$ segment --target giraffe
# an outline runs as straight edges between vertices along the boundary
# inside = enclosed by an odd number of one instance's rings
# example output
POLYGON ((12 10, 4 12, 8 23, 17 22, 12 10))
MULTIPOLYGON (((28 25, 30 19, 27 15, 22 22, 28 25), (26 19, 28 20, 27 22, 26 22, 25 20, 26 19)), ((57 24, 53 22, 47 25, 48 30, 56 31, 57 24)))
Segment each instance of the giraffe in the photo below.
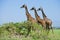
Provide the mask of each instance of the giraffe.
POLYGON ((42 25, 43 29, 46 29, 46 24, 44 20, 40 18, 40 17, 37 13, 37 9, 36 11, 35 7, 33 7, 29 10, 34 10, 35 14, 35 16, 37 23, 42 25))
POLYGON ((42 13, 43 18, 46 22, 46 29, 48 29, 48 32, 51 28, 53 33, 52 22, 53 21, 49 19, 49 17, 48 19, 44 12, 42 7, 41 7, 36 10, 39 11, 39 9, 42 13))
MULTIPOLYGON (((26 15, 27 17, 27 21, 29 21, 33 24, 36 23, 36 20, 32 17, 28 11, 28 9, 26 5, 25 4, 21 6, 21 8, 25 8, 26 15)), ((31 27, 29 27, 28 29, 28 33, 27 36, 29 34, 31 27)), ((33 30, 33 27, 32 28, 33 30)))
POLYGON ((37 22, 36 21, 30 14, 28 11, 28 9, 26 5, 25 4, 21 6, 21 8, 25 8, 27 19, 29 21, 33 23, 37 22))

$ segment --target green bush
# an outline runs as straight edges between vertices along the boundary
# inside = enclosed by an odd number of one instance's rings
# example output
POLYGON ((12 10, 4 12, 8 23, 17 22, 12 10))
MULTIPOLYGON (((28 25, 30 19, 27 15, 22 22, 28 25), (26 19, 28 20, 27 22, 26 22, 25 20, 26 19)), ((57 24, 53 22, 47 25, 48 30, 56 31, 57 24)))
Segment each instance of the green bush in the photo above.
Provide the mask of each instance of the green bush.
POLYGON ((47 33, 47 31, 44 31, 41 25, 40 25, 36 23, 32 24, 32 23, 28 21, 23 21, 25 22, 22 22, 18 23, 20 22, 14 23, 13 22, 2 24, 4 25, 0 25, 0 40, 56 40, 60 40, 59 36, 60 38, 60 35, 58 35, 60 32, 57 32, 57 30, 54 31, 58 33, 52 34, 51 30, 48 36, 47 33), (57 39, 57 37, 58 37, 58 38, 57 39), (54 39, 54 38, 55 38, 56 39, 54 39))

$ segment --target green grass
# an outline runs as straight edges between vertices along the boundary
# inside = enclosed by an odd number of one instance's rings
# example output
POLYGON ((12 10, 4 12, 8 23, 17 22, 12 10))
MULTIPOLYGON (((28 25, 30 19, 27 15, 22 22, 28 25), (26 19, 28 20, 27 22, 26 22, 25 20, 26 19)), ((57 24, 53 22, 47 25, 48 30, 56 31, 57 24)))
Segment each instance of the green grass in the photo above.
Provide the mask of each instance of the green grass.
POLYGON ((60 29, 54 29, 54 33, 52 33, 51 29, 48 35, 47 36, 47 32, 45 30, 44 32, 42 26, 37 24, 38 23, 32 24, 30 23, 32 22, 25 22, 17 23, 9 22, 11 23, 6 23, 0 26, 0 40, 60 40, 60 29), (31 30, 30 28, 31 31, 30 31, 28 36, 26 38, 26 36, 28 32, 28 30, 31 26, 31 30))
POLYGON ((60 40, 60 29, 54 29, 54 34, 50 33, 49 37, 50 37, 51 40, 60 40))

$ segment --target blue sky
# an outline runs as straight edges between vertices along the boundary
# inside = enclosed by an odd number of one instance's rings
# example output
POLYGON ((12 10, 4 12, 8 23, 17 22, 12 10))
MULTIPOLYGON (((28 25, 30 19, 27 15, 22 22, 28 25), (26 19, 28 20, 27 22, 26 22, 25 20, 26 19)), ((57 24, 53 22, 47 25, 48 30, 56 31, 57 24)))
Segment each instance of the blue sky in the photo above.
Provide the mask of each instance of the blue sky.
MULTIPOLYGON (((60 24, 60 0, 0 0, 0 24, 2 24, 12 22, 21 22, 27 20, 25 13, 25 10, 20 8, 23 4, 26 4, 30 13, 32 16, 33 17, 35 18, 34 13, 34 11, 30 11, 30 8, 34 6, 34 8, 35 6, 37 10, 40 6, 43 7, 44 11, 48 18, 50 18, 53 22, 53 26, 58 26, 59 28, 60 24)), ((42 13, 40 12, 38 12, 39 15, 42 19, 42 13)))

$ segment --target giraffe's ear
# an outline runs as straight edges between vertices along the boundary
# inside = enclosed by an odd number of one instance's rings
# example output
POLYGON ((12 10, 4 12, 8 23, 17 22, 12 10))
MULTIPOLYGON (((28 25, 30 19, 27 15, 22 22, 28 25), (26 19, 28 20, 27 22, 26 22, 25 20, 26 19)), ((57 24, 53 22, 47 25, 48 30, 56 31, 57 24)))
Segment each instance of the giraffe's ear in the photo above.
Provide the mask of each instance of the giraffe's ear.
POLYGON ((37 11, 38 11, 42 9, 38 8, 37 11))
POLYGON ((20 7, 23 8, 24 8, 25 4, 20 7))
POLYGON ((30 10, 34 10, 33 6, 30 10))
POLYGON ((19 7, 21 8, 25 7, 23 6, 19 7))

